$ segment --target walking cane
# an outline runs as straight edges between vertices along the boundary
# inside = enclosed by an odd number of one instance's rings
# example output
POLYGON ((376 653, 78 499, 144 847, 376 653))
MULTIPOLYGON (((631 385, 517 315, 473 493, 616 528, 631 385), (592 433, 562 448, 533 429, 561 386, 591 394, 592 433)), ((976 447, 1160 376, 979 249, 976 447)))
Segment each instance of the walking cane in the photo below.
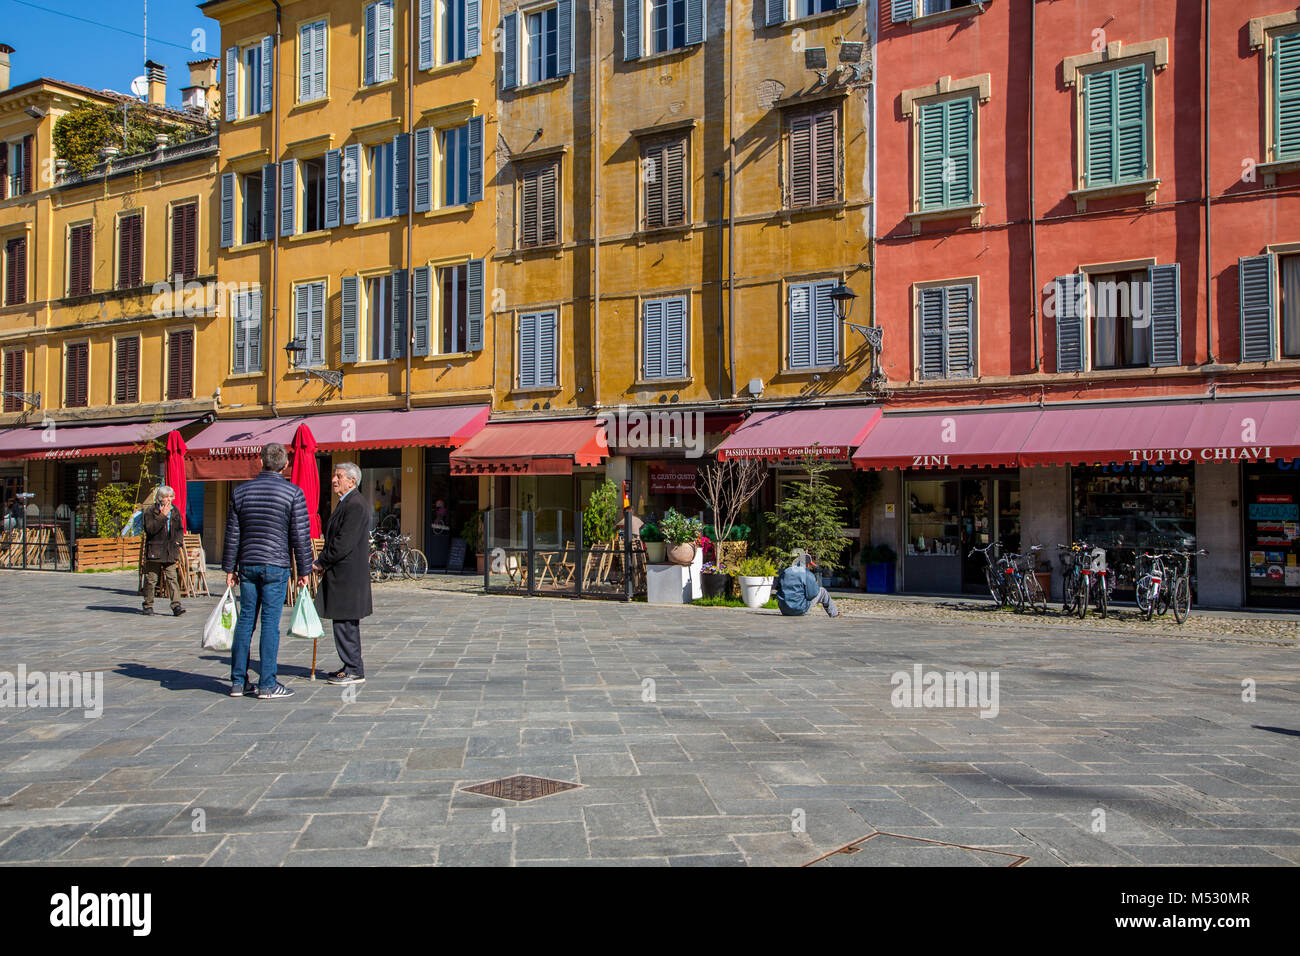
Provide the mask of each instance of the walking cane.
POLYGON ((312 660, 310 680, 315 682, 316 676, 317 644, 319 638, 313 638, 313 658, 312 660))

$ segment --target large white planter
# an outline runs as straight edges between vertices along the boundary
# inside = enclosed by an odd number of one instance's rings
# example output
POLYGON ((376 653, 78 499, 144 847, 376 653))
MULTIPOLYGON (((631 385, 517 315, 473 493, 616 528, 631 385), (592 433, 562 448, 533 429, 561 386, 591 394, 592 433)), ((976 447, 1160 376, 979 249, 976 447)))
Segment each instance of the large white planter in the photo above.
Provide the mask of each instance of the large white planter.
POLYGON ((748 608, 760 608, 770 600, 772 586, 774 581, 774 577, 747 576, 739 575, 738 580, 742 598, 748 608))
POLYGON ((661 541, 659 542, 645 542, 647 558, 647 562, 651 564, 660 564, 665 563, 666 544, 661 541))
POLYGON ((692 600, 692 583, 689 568, 671 564, 647 565, 647 603, 652 604, 684 604, 692 600))

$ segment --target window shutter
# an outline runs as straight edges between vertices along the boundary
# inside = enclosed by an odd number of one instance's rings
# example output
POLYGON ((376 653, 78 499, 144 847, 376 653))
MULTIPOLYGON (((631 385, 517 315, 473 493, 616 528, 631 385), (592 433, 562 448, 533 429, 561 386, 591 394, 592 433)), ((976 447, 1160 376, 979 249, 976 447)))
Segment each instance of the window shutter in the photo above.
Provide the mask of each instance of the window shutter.
POLYGON ((75 227, 70 231, 68 247, 68 296, 84 294, 81 284, 81 272, 80 233, 83 227, 75 227))
POLYGON ((919 290, 921 379, 944 378, 944 359, 946 351, 945 330, 946 295, 944 288, 929 288, 919 290))
POLYGON ((381 82, 391 79, 393 75, 392 61, 393 19, 393 7, 392 0, 381 0, 376 6, 376 29, 375 82, 381 82))
POLYGON ((1147 178, 1147 98, 1146 94, 1147 74, 1146 67, 1140 64, 1116 70, 1116 147, 1118 159, 1118 175, 1120 180, 1139 180, 1147 178))
POLYGON ((88 404, 87 397, 87 343, 70 343, 66 349, 65 376, 65 407, 84 407, 88 404))
POLYGON ((662 178, 665 206, 664 216, 666 225, 678 225, 686 222, 685 197, 686 190, 685 167, 685 140, 679 140, 667 145, 663 152, 662 178))
POLYGON ((361 165, 361 144, 352 144, 345 147, 342 152, 341 188, 342 194, 342 224, 355 224, 359 222, 361 165))
POLYGON ((172 207, 171 216, 171 266, 168 276, 168 281, 184 275, 185 242, 184 238, 183 207, 172 207))
POLYGON ((909 21, 915 17, 915 4, 916 0, 892 0, 891 5, 891 22, 896 23, 909 21))
POLYGON ((652 300, 644 303, 643 312, 643 375, 645 379, 657 379, 665 377, 664 364, 664 300, 652 300))
POLYGON ((557 342, 556 328, 557 322, 557 313, 553 311, 539 315, 537 322, 538 356, 537 382, 539 386, 546 387, 555 386, 557 379, 557 354, 556 350, 557 342))
POLYGON ((645 192, 645 226, 649 229, 662 227, 665 223, 664 212, 664 187, 665 182, 664 159, 665 147, 662 143, 647 148, 643 160, 643 170, 642 175, 645 192))
POLYGON ((280 165, 280 236, 292 236, 296 233, 297 159, 284 160, 280 165))
POLYGON ((116 339, 115 347, 114 404, 134 403, 139 399, 136 385, 136 377, 138 373, 138 337, 116 339))
POLYGON ((222 92, 224 97, 225 113, 225 121, 234 122, 238 117, 238 80, 239 52, 237 46, 226 49, 225 62, 222 80, 222 92))
POLYGON ((786 18, 786 5, 789 0, 765 0, 766 4, 765 11, 765 26, 774 26, 782 24, 786 18))
POLYGON ((315 43, 313 49, 312 69, 313 99, 328 97, 327 71, 327 52, 328 32, 326 23, 317 23, 315 30, 315 43))
POLYGON ((518 371, 520 388, 531 388, 537 386, 537 328, 538 316, 534 314, 519 315, 519 362, 518 371))
POLYGON ((810 116, 803 115, 791 118, 789 130, 790 172, 788 205, 793 207, 812 204, 812 121, 810 116))
POLYGON ((247 346, 249 310, 249 293, 231 293, 232 323, 232 374, 245 374, 248 370, 248 359, 247 346))
POLYGON ((955 207, 970 205, 973 201, 973 99, 965 98, 951 101, 945 105, 945 136, 944 151, 947 162, 943 164, 944 205, 955 207))
POLYGON ((341 170, 341 150, 329 150, 325 155, 325 197, 324 224, 326 228, 337 228, 340 224, 341 170))
POLYGON ((642 49, 641 31, 642 25, 641 0, 624 0, 623 4, 624 20, 624 50, 623 57, 625 61, 635 61, 641 57, 642 49))
POLYGON ((1084 325, 1087 314, 1087 278, 1077 273, 1058 277, 1055 281, 1057 324, 1057 372, 1078 372, 1084 370, 1084 348, 1085 344, 1084 325))
POLYGON ((363 81, 365 85, 370 85, 376 82, 377 23, 377 4, 371 4, 365 8, 364 33, 364 66, 363 81))
POLYGON ((358 341, 359 329, 358 316, 359 294, 359 278, 355 276, 346 276, 341 278, 341 326, 340 361, 346 363, 354 363, 358 361, 358 341))
POLYGON ((539 243, 538 228, 538 198, 541 174, 539 169, 526 172, 522 175, 520 193, 520 245, 525 246, 534 246, 539 243))
POLYGON ((312 64, 315 45, 315 24, 305 24, 299 30, 299 74, 298 81, 299 97, 301 101, 307 101, 314 98, 314 88, 312 64))
POLYGON ((26 303, 27 282, 26 237, 10 240, 7 247, 9 251, 7 267, 8 272, 7 276, 6 305, 16 305, 26 303))
MULTIPOLYGON (((20 393, 25 391, 25 371, 26 355, 25 351, 11 351, 5 353, 5 361, 4 390, 13 393, 20 393)), ((4 396, 4 407, 5 412, 21 411, 26 407, 19 397, 4 396)))
POLYGON ((35 163, 34 152, 34 136, 30 134, 23 137, 21 144, 23 159, 23 173, 22 188, 23 194, 31 194, 34 190, 34 167, 35 163))
POLYGON ((92 247, 93 225, 82 225, 74 228, 71 235, 70 246, 69 295, 86 295, 92 291, 92 274, 93 262, 92 247))
POLYGON ((391 289, 391 357, 395 359, 406 357, 408 323, 407 318, 407 273, 403 270, 396 270, 391 275, 390 285, 391 289))
POLYGON ((517 85, 518 40, 517 29, 518 14, 513 12, 502 18, 503 42, 502 69, 502 90, 514 89, 517 85))
POLYGON ((1115 182, 1117 168, 1114 144, 1116 75, 1114 71, 1087 74, 1085 81, 1084 99, 1085 121, 1085 184, 1089 187, 1115 182))
POLYGON ((1181 364, 1181 326, 1180 265, 1175 263, 1151 266, 1149 270, 1149 300, 1147 304, 1150 322, 1150 354, 1152 367, 1176 366, 1181 364))
POLYGON ((838 327, 839 323, 835 300, 831 298, 830 293, 839 283, 832 281, 817 283, 813 288, 814 303, 813 326, 814 338, 813 361, 816 366, 826 367, 838 364, 838 327))
POLYGON ((967 378, 974 376, 974 331, 973 327, 974 315, 973 303, 974 289, 971 284, 947 287, 946 292, 946 322, 945 377, 958 378, 967 378))
POLYGON ((222 248, 229 248, 234 246, 234 237, 235 233, 234 220, 236 177, 234 173, 222 174, 221 181, 221 207, 220 244, 222 248))
POLYGON ((425 70, 432 68, 435 64, 434 49, 434 23, 433 0, 419 0, 418 11, 418 69, 425 70))
POLYGON ((467 343, 466 347, 469 352, 483 350, 485 307, 485 259, 471 259, 467 265, 467 343))
POLYGON ((789 365, 791 369, 806 368, 812 366, 812 302, 813 286, 806 284, 798 284, 790 286, 789 295, 789 365))
POLYGON ((552 163, 543 170, 540 178, 538 202, 539 210, 538 222, 539 240, 540 244, 550 244, 558 242, 558 197, 557 182, 558 164, 552 163))
POLYGON ((181 333, 181 357, 182 379, 181 392, 178 398, 191 398, 193 394, 193 330, 186 330, 181 333))
POLYGON ((468 121, 468 165, 467 176, 468 202, 482 202, 484 173, 483 161, 484 151, 483 137, 484 129, 484 117, 475 115, 468 121))
POLYGON ((325 364, 324 344, 325 328, 325 282, 313 282, 308 287, 308 321, 307 332, 308 360, 312 366, 321 366, 325 364))
POLYGON ((412 356, 423 357, 430 355, 431 284, 433 271, 427 265, 412 270, 413 339, 412 356))
POLYGON ((573 73, 573 0, 557 0, 556 8, 557 14, 557 76, 564 76, 573 73))
POLYGON ((836 138, 838 113, 835 109, 816 114, 813 118, 815 141, 815 195, 813 201, 817 203, 834 202, 838 197, 838 179, 836 138))
POLYGON ((1274 39, 1274 100, 1275 104, 1274 159, 1279 160, 1293 157, 1300 153, 1300 34, 1288 34, 1274 39))
POLYGON ((268 36, 261 41, 261 73, 260 112, 265 113, 272 111, 273 101, 272 95, 273 87, 273 57, 274 37, 268 36))
POLYGON ((432 210, 432 144, 433 132, 431 128, 425 127, 413 131, 413 171, 414 183, 413 210, 416 214, 432 210))
POLYGON ((198 251, 197 218, 198 208, 197 204, 188 204, 181 207, 184 229, 185 256, 182 275, 187 279, 195 278, 198 273, 198 251))
POLYGON ((168 400, 177 400, 191 397, 193 366, 192 343, 191 330, 176 330, 168 333, 168 400))
POLYGON ((294 287, 294 297, 293 301, 294 311, 294 340, 301 343, 305 348, 305 352, 295 353, 295 364, 300 367, 312 365, 311 356, 311 296, 309 284, 301 284, 294 287))
POLYGON ((675 378, 687 377, 686 357, 687 353, 687 297, 676 297, 665 301, 664 330, 663 372, 666 377, 675 378))
POLYGON ((246 292, 245 303, 247 323, 245 329, 246 355, 245 372, 256 372, 261 370, 260 351, 263 308, 262 290, 258 288, 246 292))
POLYGON ((856 6, 860 0, 837 0, 837 7, 841 9, 856 6))
POLYGON ((945 193, 944 172, 944 149, 946 142, 944 123, 946 115, 945 106, 942 102, 920 105, 918 112, 921 182, 919 193, 921 209, 941 208, 944 204, 945 193))
POLYGON ((1274 333, 1277 311, 1277 269, 1275 257, 1270 254, 1239 259, 1239 284, 1241 335, 1240 357, 1242 362, 1271 361, 1274 355, 1274 333))
POLYGON ((410 134, 402 133, 396 136, 393 143, 392 181, 393 185, 393 209, 395 217, 407 215, 408 211, 410 180, 410 134))
POLYGON ((467 58, 481 55, 481 0, 465 0, 465 18, 464 22, 465 48, 465 54, 467 58))
POLYGON ((686 0, 686 18, 685 41, 687 45, 703 43, 705 39, 704 32, 704 0, 686 0))
POLYGON ((123 217, 119 221, 119 289, 135 288, 141 284, 142 280, 140 273, 141 259, 141 218, 139 214, 123 217))
POLYGON ((262 196, 261 239, 270 240, 275 238, 277 217, 276 187, 279 170, 275 163, 265 165, 262 169, 262 196))
POLYGON ((5 144, 0 144, 0 201, 8 197, 7 189, 8 187, 8 154, 9 150, 5 144))

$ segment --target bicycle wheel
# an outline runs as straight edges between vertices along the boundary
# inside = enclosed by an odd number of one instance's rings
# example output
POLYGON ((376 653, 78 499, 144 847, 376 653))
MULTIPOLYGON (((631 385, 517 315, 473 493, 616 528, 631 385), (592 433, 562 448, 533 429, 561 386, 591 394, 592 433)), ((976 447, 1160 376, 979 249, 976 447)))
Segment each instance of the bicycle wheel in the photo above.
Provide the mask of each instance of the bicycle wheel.
POLYGON ((1191 602, 1189 578, 1180 576, 1173 587, 1172 604, 1175 618, 1178 624, 1183 624, 1188 617, 1191 602))
POLYGON ((1171 596, 1174 585, 1166 579, 1161 589, 1156 604, 1156 611, 1158 615, 1162 616, 1170 609, 1171 596))
POLYGON ((1145 617, 1149 617, 1149 611, 1152 605, 1152 590, 1153 586, 1149 574, 1141 578, 1137 583, 1135 589, 1135 600, 1140 613, 1145 617))
POLYGON ((427 560, 423 552, 417 549, 410 549, 402 556, 402 571, 407 578, 418 579, 424 577, 428 569, 427 560))
POLYGON ((1089 598, 1090 584, 1090 580, 1089 576, 1081 574, 1079 578, 1079 582, 1077 590, 1076 605, 1077 615, 1081 620, 1086 617, 1089 598))
POLYGON ((374 582, 381 582, 387 579, 388 573, 388 565, 386 557, 382 551, 377 550, 371 552, 369 563, 371 580, 374 582))
POLYGON ((1096 604, 1102 620, 1107 617, 1108 609, 1108 597, 1105 579, 1102 577, 1098 591, 1096 604))
POLYGON ((986 582, 989 592, 993 599, 999 610, 1006 602, 1000 577, 994 568, 986 565, 985 568, 986 582))
POLYGON ((1062 608, 1062 614, 1067 615, 1073 614, 1077 591, 1078 581, 1076 572, 1071 571, 1064 576, 1062 584, 1063 601, 1062 608))
POLYGON ((1009 585, 1008 589, 1012 604, 1017 614, 1023 613, 1027 602, 1024 581, 1022 576, 1018 575, 1014 575, 1009 585))
POLYGON ((1047 610, 1047 597, 1035 575, 1031 573, 1024 576, 1023 578, 1028 604, 1035 613, 1044 614, 1047 610))

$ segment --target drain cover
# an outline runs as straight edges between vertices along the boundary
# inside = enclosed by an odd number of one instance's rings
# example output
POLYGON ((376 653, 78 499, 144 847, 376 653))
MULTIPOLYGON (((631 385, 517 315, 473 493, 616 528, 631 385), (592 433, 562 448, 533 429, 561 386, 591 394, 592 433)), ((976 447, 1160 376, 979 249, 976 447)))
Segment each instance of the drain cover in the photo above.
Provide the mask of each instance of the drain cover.
POLYGON ((523 802, 578 788, 579 784, 528 775, 516 775, 510 777, 487 782, 470 787, 462 788, 463 792, 475 793, 518 802, 523 802))
POLYGON ((970 866, 1017 867, 1028 861, 1029 857, 1008 852, 954 844, 882 832, 876 832, 812 861, 805 866, 970 866))

